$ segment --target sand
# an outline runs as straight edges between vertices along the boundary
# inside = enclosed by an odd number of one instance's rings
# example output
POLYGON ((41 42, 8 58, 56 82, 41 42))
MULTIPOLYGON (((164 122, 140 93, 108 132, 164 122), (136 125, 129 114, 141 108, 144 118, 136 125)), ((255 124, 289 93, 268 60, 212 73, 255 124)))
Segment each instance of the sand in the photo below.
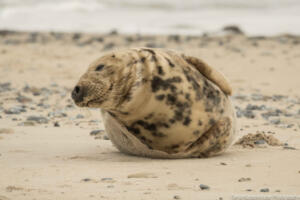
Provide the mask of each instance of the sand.
POLYGON ((282 35, 274 37, 250 37, 240 34, 229 34, 217 36, 165 36, 121 35, 115 32, 100 35, 56 33, 20 33, 0 31, 0 200, 15 199, 122 199, 126 200, 145 199, 231 199, 233 195, 300 195, 300 77, 300 37, 289 35, 282 35), (114 49, 138 46, 160 47, 173 49, 200 57, 208 63, 225 74, 232 84, 234 91, 232 99, 236 109, 239 123, 237 140, 248 134, 263 134, 271 137, 261 137, 256 141, 251 140, 251 145, 233 145, 222 155, 205 159, 164 160, 135 157, 120 153, 111 143, 104 133, 99 109, 90 110, 77 108, 70 99, 70 92, 75 85, 79 77, 87 68, 88 64, 103 53, 114 49), (264 138, 278 138, 278 145, 272 146, 264 138))

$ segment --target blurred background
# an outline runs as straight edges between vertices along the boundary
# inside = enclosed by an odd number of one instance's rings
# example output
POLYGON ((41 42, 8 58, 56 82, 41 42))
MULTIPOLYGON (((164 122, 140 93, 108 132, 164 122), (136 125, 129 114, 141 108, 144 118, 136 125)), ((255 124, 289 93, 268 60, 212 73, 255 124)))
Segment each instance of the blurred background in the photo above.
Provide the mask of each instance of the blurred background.
POLYGON ((300 0, 252 0, 248 1, 244 0, 0 0, 0 29, 22 30, 29 31, 53 31, 76 32, 107 32, 114 29, 122 33, 179 34, 189 34, 194 35, 206 32, 213 33, 217 32, 227 25, 238 25, 246 34, 253 35, 274 35, 283 33, 300 34, 300 0))

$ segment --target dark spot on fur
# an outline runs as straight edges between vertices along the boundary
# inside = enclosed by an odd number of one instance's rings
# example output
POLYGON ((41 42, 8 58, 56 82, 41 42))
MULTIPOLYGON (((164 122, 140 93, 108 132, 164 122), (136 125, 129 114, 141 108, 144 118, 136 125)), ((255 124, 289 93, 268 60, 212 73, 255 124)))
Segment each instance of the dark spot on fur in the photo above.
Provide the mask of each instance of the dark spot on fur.
POLYGON ((152 136, 159 137, 164 137, 167 135, 162 134, 164 133, 158 132, 152 132, 152 134, 151 132, 152 136))
POLYGON ((137 128, 133 127, 129 127, 127 126, 128 131, 134 133, 136 135, 140 134, 140 130, 137 128))
POLYGON ((192 85, 192 88, 191 87, 188 88, 191 89, 192 89, 193 87, 194 90, 196 94, 196 99, 197 101, 201 99, 202 97, 202 95, 200 91, 200 86, 198 82, 194 77, 194 74, 191 74, 193 73, 187 70, 183 70, 183 74, 184 73, 187 80, 192 85))
POLYGON ((212 107, 207 107, 206 109, 205 107, 205 112, 212 112, 213 111, 212 107))
POLYGON ((142 83, 146 83, 148 80, 146 78, 142 78, 142 83))
POLYGON ((162 124, 165 128, 169 128, 170 126, 166 123, 162 123, 162 124))
POLYGON ((179 121, 181 121, 183 118, 183 113, 179 110, 180 111, 176 110, 174 112, 175 115, 175 119, 179 121))
POLYGON ((198 123, 199 126, 203 126, 201 125, 203 124, 201 120, 199 120, 198 123))
POLYGON ((154 76, 151 83, 152 91, 155 92, 156 92, 161 89, 164 90, 170 89, 173 92, 177 91, 176 90, 176 86, 172 83, 177 83, 181 82, 181 78, 179 77, 175 77, 168 79, 164 80, 161 78, 157 76, 154 76))
POLYGON ((189 116, 185 117, 185 118, 183 122, 183 125, 188 126, 190 124, 191 120, 189 116))
POLYGON ((152 113, 151 113, 145 117, 143 118, 146 120, 148 120, 152 118, 154 114, 152 113))
POLYGON ((216 109, 219 105, 221 101, 220 91, 212 86, 207 80, 204 80, 203 94, 206 98, 205 105, 205 111, 208 112, 213 112, 214 108, 216 109))
POLYGON ((152 54, 153 55, 157 54, 151 49, 143 49, 143 50, 148 52, 152 54))
POLYGON ((176 100, 176 96, 172 94, 168 94, 167 97, 167 104, 168 104, 172 105, 175 104, 176 100))
POLYGON ((180 147, 180 145, 179 144, 175 144, 171 146, 171 149, 175 149, 180 147))
POLYGON ((162 66, 157 66, 158 72, 160 75, 164 75, 165 74, 162 68, 162 66))
POLYGON ((200 132, 199 130, 195 130, 194 132, 193 130, 193 134, 197 136, 201 133, 200 132))
POLYGON ((156 131, 157 129, 155 124, 146 122, 147 121, 140 120, 139 119, 136 123, 141 126, 145 129, 151 131, 156 131))
POLYGON ((191 94, 187 93, 185 95, 186 100, 190 101, 190 95, 191 94))
POLYGON ((165 58, 167 61, 170 67, 171 65, 172 69, 175 65, 167 58, 165 58))
POLYGON ((157 62, 157 59, 155 55, 152 55, 151 60, 152 61, 157 62))
POLYGON ((116 115, 114 113, 110 112, 108 112, 111 116, 116 117, 116 115))
POLYGON ((113 84, 110 84, 109 91, 111 91, 113 87, 113 84))
POLYGON ((156 99, 162 101, 165 97, 165 95, 163 94, 159 95, 158 96, 157 94, 156 99))
POLYGON ((169 122, 173 124, 175 123, 175 120, 174 119, 170 119, 169 122))
POLYGON ((104 67, 106 65, 101 64, 97 66, 95 70, 96 71, 101 71, 104 67))
POLYGON ((134 65, 138 63, 138 61, 136 60, 131 59, 131 60, 127 65, 128 67, 132 67, 130 66, 134 65))
POLYGON ((221 109, 220 112, 222 115, 224 113, 224 109, 221 109))
POLYGON ((216 122, 212 117, 209 121, 210 126, 211 125, 214 125, 216 122))
POLYGON ((119 111, 120 114, 124 115, 128 115, 130 113, 126 112, 119 111))

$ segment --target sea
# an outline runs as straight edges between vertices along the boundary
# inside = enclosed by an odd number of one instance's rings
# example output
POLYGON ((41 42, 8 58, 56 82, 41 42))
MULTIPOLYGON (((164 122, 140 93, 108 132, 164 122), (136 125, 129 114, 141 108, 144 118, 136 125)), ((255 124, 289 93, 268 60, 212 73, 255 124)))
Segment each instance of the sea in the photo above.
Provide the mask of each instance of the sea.
POLYGON ((115 30, 121 33, 158 34, 178 34, 197 35, 205 33, 217 33, 221 31, 224 26, 235 25, 239 27, 248 35, 266 35, 268 36, 282 34, 300 34, 300 0, 0 0, 0 29, 4 29, 24 31, 49 31, 72 32, 105 33, 115 30))

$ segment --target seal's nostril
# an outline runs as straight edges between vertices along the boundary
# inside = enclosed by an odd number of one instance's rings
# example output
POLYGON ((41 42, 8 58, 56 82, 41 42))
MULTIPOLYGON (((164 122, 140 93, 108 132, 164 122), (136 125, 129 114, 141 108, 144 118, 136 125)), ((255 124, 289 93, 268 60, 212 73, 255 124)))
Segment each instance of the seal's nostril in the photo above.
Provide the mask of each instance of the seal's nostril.
POLYGON ((79 86, 75 86, 75 87, 72 92, 71 96, 74 101, 77 102, 81 102, 83 99, 83 88, 79 86))
POLYGON ((75 92, 78 93, 80 92, 80 87, 78 86, 77 85, 74 89, 75 92))

